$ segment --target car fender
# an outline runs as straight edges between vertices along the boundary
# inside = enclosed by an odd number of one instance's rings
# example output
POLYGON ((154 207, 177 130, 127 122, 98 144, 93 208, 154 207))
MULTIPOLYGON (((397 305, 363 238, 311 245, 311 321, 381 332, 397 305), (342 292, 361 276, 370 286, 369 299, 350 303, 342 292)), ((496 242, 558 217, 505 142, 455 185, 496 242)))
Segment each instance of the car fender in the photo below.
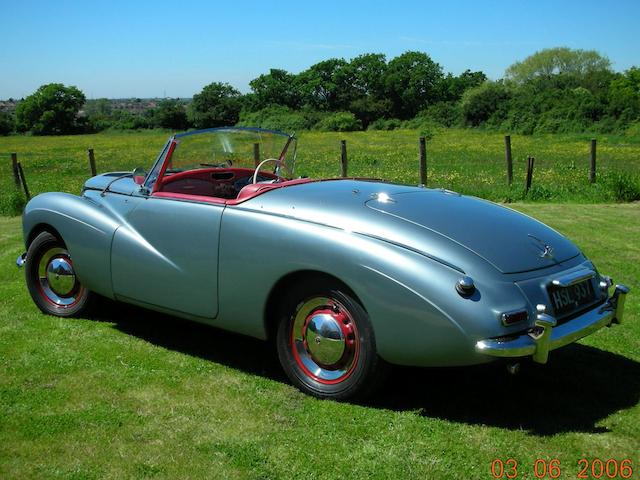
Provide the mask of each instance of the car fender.
POLYGON ((115 231, 122 223, 110 208, 103 203, 87 197, 81 197, 65 193, 53 192, 39 195, 33 198, 25 208, 23 219, 23 232, 26 246, 40 230, 53 229, 61 236, 74 262, 74 268, 79 279, 86 288, 113 299, 110 262, 111 243, 115 231))
POLYGON ((466 326, 458 323, 459 314, 452 315, 448 310, 451 302, 462 300, 454 291, 455 282, 461 275, 459 271, 417 253, 381 240, 322 225, 281 216, 236 208, 227 208, 223 214, 220 245, 219 288, 220 312, 214 324, 223 328, 266 339, 265 309, 273 286, 282 278, 292 273, 303 271, 315 271, 336 277, 350 288, 362 303, 373 324, 379 355, 391 363, 413 365, 445 365, 475 363, 479 361, 473 349, 475 334, 469 334, 466 326), (437 295, 450 296, 451 300, 435 302, 437 295), (425 279, 422 284, 414 280, 416 276, 425 279))

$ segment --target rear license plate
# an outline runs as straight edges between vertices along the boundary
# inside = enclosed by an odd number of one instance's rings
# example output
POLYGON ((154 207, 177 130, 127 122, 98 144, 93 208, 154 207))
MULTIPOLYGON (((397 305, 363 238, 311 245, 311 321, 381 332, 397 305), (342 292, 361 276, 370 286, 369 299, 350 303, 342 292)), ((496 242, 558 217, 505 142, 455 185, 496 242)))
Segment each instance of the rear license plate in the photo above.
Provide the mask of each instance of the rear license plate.
POLYGON ((575 312, 588 305, 593 301, 595 296, 591 280, 586 280, 568 287, 559 287, 552 285, 548 287, 548 291, 555 313, 556 317, 563 317, 575 312))

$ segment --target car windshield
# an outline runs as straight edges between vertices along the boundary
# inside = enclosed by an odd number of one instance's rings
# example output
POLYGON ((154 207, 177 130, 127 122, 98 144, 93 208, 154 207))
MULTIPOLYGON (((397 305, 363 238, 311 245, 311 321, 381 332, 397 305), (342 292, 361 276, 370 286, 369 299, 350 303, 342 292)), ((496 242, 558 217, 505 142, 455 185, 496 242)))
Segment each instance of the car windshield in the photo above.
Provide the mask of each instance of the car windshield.
POLYGON ((190 132, 174 135, 176 145, 167 165, 166 174, 202 168, 254 168, 261 162, 267 159, 274 159, 278 161, 265 163, 262 171, 272 171, 284 178, 292 178, 296 152, 296 144, 295 137, 281 132, 250 128, 232 127, 190 132))

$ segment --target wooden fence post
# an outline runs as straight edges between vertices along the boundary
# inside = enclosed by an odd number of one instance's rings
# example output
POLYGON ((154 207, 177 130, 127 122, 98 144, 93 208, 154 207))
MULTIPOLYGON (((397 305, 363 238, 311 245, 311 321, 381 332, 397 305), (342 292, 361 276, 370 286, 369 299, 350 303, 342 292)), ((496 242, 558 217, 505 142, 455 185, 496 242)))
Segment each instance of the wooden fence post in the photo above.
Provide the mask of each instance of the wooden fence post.
POLYGON ((20 180, 18 168, 17 153, 11 153, 12 168, 14 179, 14 180, 16 187, 20 188, 20 180))
POLYGON ((590 183, 595 183, 596 179, 596 138, 592 139, 591 138, 590 157, 590 170, 589 179, 590 183))
POLYGON ((346 140, 341 140, 341 174, 342 178, 347 177, 348 168, 347 149, 346 144, 346 140))
POLYGON ((420 185, 425 186, 426 188, 427 182, 427 168, 426 145, 426 141, 425 137, 419 137, 419 159, 420 181, 420 185))
POLYGON ((96 176, 97 175, 94 151, 91 147, 89 150, 88 148, 88 156, 91 174, 92 176, 96 176))
POLYGON ((507 182, 509 186, 512 184, 513 176, 513 165, 512 160, 511 143, 511 139, 509 134, 504 137, 505 147, 505 153, 507 173, 507 182))
POLYGON ((254 143, 253 146, 254 166, 256 167, 259 165, 260 161, 260 144, 258 143, 254 143))
POLYGON ((24 172, 20 163, 18 161, 17 167, 19 171, 19 174, 25 194, 27 201, 31 199, 30 193, 28 189, 24 172))
POLYGON ((530 189, 532 184, 532 180, 534 167, 535 158, 530 156, 529 156, 527 160, 527 165, 526 186, 526 192, 527 194, 530 189))

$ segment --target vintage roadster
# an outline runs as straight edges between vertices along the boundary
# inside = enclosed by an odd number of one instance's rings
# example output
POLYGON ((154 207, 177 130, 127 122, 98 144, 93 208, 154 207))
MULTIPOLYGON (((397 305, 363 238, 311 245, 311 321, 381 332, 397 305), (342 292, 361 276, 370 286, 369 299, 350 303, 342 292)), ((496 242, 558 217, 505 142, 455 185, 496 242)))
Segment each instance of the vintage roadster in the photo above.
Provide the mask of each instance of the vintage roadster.
POLYGON ((565 237, 536 220, 505 207, 450 191, 354 179, 293 178, 297 139, 279 132, 237 127, 193 131, 171 136, 149 171, 107 173, 88 179, 80 196, 63 193, 45 193, 29 201, 22 220, 27 251, 16 260, 20 267, 24 264, 28 289, 36 305, 45 313, 64 317, 84 314, 99 295, 275 342, 283 368, 293 383, 304 391, 323 398, 346 399, 370 393, 389 364, 420 366, 465 366, 503 358, 513 363, 525 358, 544 364, 550 352, 607 326, 622 323, 626 286, 613 284, 565 237))

